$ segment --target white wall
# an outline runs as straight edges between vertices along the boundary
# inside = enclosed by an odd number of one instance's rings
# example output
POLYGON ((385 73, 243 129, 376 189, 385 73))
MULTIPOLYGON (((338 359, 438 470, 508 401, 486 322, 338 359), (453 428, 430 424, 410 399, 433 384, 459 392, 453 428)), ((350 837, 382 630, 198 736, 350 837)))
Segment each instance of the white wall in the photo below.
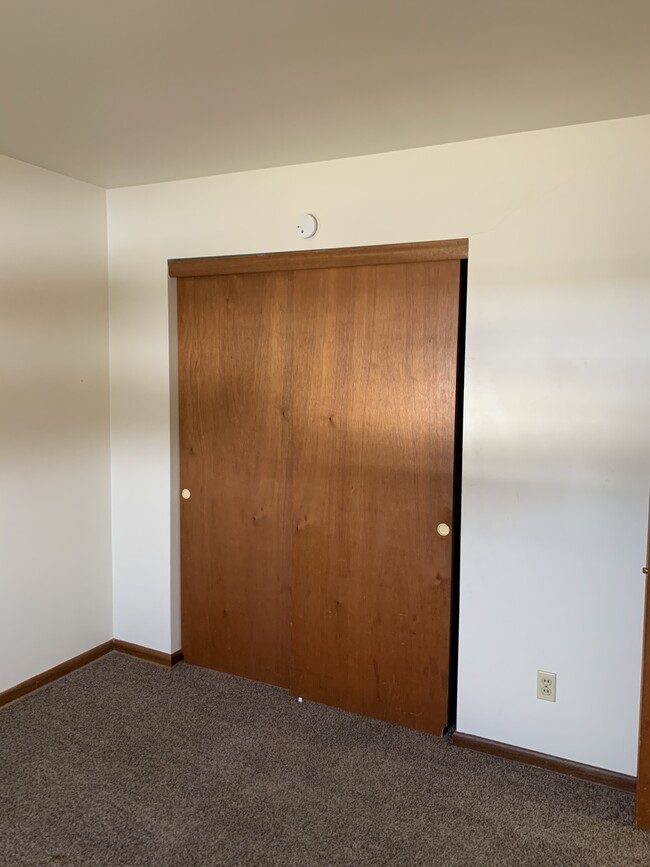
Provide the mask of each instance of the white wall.
POLYGON ((0 156, 0 691, 112 638, 110 520, 110 474, 106 228, 105 190, 0 156))
POLYGON ((179 491, 170 489, 170 414, 167 258, 470 237, 470 248, 462 538, 459 730, 631 774, 636 765, 644 560, 649 470, 650 391, 648 387, 650 304, 650 169, 650 116, 352 159, 116 190, 108 192, 111 335, 115 636, 169 652, 180 647, 177 573, 169 568, 179 491), (558 672, 558 700, 555 705, 535 700, 535 677, 538 667, 558 672), (295 216, 312 209, 321 219, 320 233, 307 245, 295 237, 295 216))

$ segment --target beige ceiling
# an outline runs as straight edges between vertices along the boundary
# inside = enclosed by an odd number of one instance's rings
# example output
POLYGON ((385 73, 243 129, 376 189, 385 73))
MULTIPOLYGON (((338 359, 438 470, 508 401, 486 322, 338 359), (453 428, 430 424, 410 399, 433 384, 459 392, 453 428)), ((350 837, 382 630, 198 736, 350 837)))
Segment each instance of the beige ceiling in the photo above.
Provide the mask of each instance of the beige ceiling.
POLYGON ((144 183, 393 150, 595 120, 650 113, 650 0, 384 0, 55 0, 0 0, 0 153, 107 187, 144 183))

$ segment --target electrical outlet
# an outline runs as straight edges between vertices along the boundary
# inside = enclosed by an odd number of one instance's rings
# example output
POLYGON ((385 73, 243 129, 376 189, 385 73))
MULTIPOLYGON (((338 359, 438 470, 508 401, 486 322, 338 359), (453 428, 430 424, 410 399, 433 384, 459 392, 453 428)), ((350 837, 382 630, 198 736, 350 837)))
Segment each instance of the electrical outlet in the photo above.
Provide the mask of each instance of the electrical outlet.
POLYGON ((538 670, 537 675, 537 699, 553 702, 556 702, 556 674, 550 672, 538 670))

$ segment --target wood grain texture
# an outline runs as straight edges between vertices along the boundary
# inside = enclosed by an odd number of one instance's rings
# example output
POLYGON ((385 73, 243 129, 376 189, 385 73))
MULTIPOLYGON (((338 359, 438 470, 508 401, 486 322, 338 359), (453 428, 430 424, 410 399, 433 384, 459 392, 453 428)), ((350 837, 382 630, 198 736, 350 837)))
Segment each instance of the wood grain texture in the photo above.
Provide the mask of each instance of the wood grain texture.
POLYGON ((491 755, 528 764, 548 770, 569 775, 584 780, 631 792, 635 790, 636 778, 620 773, 568 760, 510 745, 458 732, 454 732, 452 739, 453 746, 465 748, 487 753, 491 755))
POLYGON ((168 264, 170 277, 203 277, 221 275, 314 269, 464 259, 468 257, 468 239, 455 239, 453 240, 331 249, 233 256, 170 260, 168 264))
POLYGON ((452 559, 453 536, 441 537, 435 531, 440 522, 452 525, 460 262, 445 261, 295 272, 291 416, 293 628, 291 688, 296 695, 416 729, 441 734, 448 721, 452 559))
POLYGON ((95 647, 29 679, 0 693, 0 707, 7 705, 83 667, 105 655, 113 650, 113 641, 111 640, 95 647))
POLYGON ((181 508, 181 569, 183 650, 187 662, 285 687, 289 685, 290 639, 290 533, 287 512, 288 473, 290 345, 288 308, 291 285, 291 274, 249 274, 178 281, 178 303, 181 484, 192 492, 181 508))
POLYGON ((646 589, 642 676, 639 755, 638 762, 636 800, 636 819, 638 827, 650 830, 650 578, 647 574, 647 570, 650 565, 650 517, 649 515, 648 546, 646 561, 646 589))
POLYGON ((124 641, 115 639, 113 645, 115 650, 142 660, 167 667, 172 667, 183 659, 183 654, 181 650, 171 654, 159 651, 139 645, 124 641))

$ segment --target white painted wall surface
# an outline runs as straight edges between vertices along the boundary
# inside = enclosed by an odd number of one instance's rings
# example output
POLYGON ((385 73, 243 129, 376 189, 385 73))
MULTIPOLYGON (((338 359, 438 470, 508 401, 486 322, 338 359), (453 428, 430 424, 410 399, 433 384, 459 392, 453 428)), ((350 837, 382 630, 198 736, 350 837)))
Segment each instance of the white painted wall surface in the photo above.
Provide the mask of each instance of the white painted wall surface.
POLYGON ((110 515, 110 473, 106 213, 105 190, 4 157, 0 161, 0 692, 112 638, 110 515))
POLYGON ((115 636, 168 652, 180 647, 177 568, 170 571, 170 553, 177 529, 178 490, 171 490, 169 303, 165 261, 169 258, 470 237, 462 540, 460 660, 458 726, 462 731, 630 774, 636 771, 644 560, 649 475, 650 388, 650 245, 646 236, 650 222, 650 116, 337 161, 116 190, 108 192, 115 636), (558 672, 557 704, 535 700, 536 669, 558 672), (306 210, 317 213, 322 228, 311 242, 296 237, 295 216, 306 210))

